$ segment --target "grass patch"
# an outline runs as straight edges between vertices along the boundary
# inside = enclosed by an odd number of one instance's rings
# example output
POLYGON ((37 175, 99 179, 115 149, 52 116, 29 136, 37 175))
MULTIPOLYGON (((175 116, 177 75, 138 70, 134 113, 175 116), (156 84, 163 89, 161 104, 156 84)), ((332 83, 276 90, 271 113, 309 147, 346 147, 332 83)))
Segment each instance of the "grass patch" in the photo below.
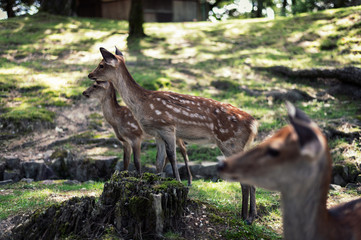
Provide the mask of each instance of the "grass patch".
POLYGON ((25 120, 31 121, 38 120, 42 120, 50 122, 52 122, 55 116, 55 113, 42 108, 31 106, 30 108, 27 104, 23 104, 17 107, 5 109, 6 113, 2 114, 1 118, 7 121, 11 121, 16 123, 25 120))
MULTIPOLYGON (((101 45, 111 50, 115 44, 123 50, 130 71, 136 81, 147 89, 156 90, 167 90, 211 98, 237 106, 250 113, 260 121, 260 132, 268 132, 285 124, 283 107, 281 103, 275 103, 263 95, 253 96, 243 89, 266 91, 278 89, 297 89, 315 94, 322 89, 316 86, 273 75, 253 71, 248 65, 261 66, 284 65, 296 69, 316 67, 339 67, 352 65, 360 67, 361 54, 358 46, 360 34, 359 27, 361 7, 328 10, 309 14, 301 14, 294 17, 281 17, 274 20, 258 19, 235 20, 213 23, 208 22, 186 23, 148 23, 144 25, 148 37, 126 44, 128 22, 111 20, 65 17, 40 14, 33 16, 19 17, 0 21, 0 43, 6 47, 0 57, 0 84, 2 108, 7 108, 9 112, 19 106, 13 103, 25 104, 31 111, 36 107, 66 106, 72 104, 81 98, 81 92, 92 83, 86 77, 101 58, 98 50, 101 45), (20 92, 15 97, 11 94, 14 90, 20 92)), ((346 121, 351 120, 357 110, 356 103, 351 108, 345 103, 336 99, 328 102, 333 110, 336 104, 336 111, 331 111, 325 107, 321 107, 328 115, 317 114, 313 111, 320 103, 313 102, 303 109, 318 121, 326 121, 343 117, 346 121)), ((29 111, 17 112, 26 116, 29 111)), ((43 113, 36 117, 46 117, 43 113)))
POLYGON ((63 184, 64 180, 58 180, 50 184, 46 184, 39 182, 26 183, 22 182, 17 183, 0 187, 0 220, 5 219, 10 216, 17 214, 30 212, 40 208, 48 207, 52 204, 66 200, 74 196, 82 196, 86 195, 99 196, 103 188, 103 183, 99 182, 90 182, 71 185, 63 184))
POLYGON ((278 239, 282 238, 272 230, 272 226, 279 225, 281 220, 279 208, 279 194, 269 192, 262 189, 257 189, 257 202, 258 212, 262 217, 259 219, 251 226, 247 225, 242 221, 240 216, 241 210, 241 188, 239 183, 221 182, 212 182, 201 180, 193 182, 192 187, 189 192, 189 198, 207 203, 216 208, 215 214, 211 216, 212 221, 217 223, 228 224, 229 228, 225 230, 222 234, 226 239, 278 239), (272 221, 270 216, 274 216, 272 221))

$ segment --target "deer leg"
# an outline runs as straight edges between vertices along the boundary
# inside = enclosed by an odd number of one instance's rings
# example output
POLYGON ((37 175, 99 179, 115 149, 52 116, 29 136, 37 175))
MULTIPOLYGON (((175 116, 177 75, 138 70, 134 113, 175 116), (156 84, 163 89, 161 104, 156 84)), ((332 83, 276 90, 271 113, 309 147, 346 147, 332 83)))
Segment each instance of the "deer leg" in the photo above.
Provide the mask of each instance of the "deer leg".
POLYGON ((164 169, 169 162, 168 158, 166 156, 165 159, 163 167, 163 171, 164 169))
POLYGON ((174 132, 169 131, 165 131, 161 133, 160 134, 162 138, 165 143, 166 149, 166 153, 169 160, 171 164, 174 176, 178 181, 181 181, 179 173, 177 166, 176 153, 176 138, 174 132))
POLYGON ((181 153, 183 157, 187 171, 188 181, 188 186, 191 186, 192 182, 192 175, 188 164, 189 160, 187 153, 186 147, 182 139, 177 139, 177 144, 179 147, 181 153))
POLYGON ((255 186, 249 186, 250 190, 250 203, 249 216, 246 221, 250 226, 257 216, 256 203, 256 195, 255 197, 256 190, 255 186))
POLYGON ((133 147, 133 158, 135 167, 138 173, 141 173, 140 155, 141 149, 141 142, 139 139, 137 140, 133 143, 132 149, 133 147))
POLYGON ((165 144, 165 143, 162 139, 158 138, 156 138, 157 151, 156 162, 156 171, 158 174, 162 172, 164 167, 165 167, 165 163, 164 165, 166 155, 165 144))
POLYGON ((127 142, 122 142, 123 146, 123 162, 124 166, 123 170, 128 170, 130 160, 131 156, 132 148, 131 150, 131 145, 127 142))
POLYGON ((250 193, 250 189, 249 185, 241 184, 242 192, 242 209, 241 216, 243 220, 246 220, 248 217, 248 198, 250 193))

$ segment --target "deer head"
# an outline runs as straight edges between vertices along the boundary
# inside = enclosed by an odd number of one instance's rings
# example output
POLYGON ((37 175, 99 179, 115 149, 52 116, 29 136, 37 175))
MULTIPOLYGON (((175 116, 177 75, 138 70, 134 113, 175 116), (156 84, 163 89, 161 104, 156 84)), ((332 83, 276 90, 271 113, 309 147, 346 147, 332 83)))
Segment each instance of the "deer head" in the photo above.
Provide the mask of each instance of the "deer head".
POLYGON ((101 55, 102 53, 103 58, 95 70, 92 71, 88 76, 91 80, 100 81, 106 81, 110 79, 114 79, 116 76, 116 71, 111 71, 118 67, 122 64, 124 65, 124 56, 118 48, 116 48, 115 55, 111 53, 104 48, 101 47, 100 49, 101 55))
POLYGON ((326 141, 321 132, 314 122, 309 119, 306 114, 289 103, 286 104, 291 125, 285 127, 280 130, 273 136, 249 151, 232 156, 220 163, 218 167, 221 176, 227 179, 258 186, 273 190, 277 190, 281 191, 285 188, 290 187, 294 182, 298 182, 302 184, 304 179, 315 177, 318 168, 313 167, 318 164, 321 155, 325 153, 326 145, 326 141))
POLYGON ((103 81, 96 81, 93 85, 88 88, 82 93, 85 97, 90 98, 95 98, 100 100, 104 100, 102 99, 105 98, 107 93, 110 88, 110 83, 107 81, 101 82, 103 81))

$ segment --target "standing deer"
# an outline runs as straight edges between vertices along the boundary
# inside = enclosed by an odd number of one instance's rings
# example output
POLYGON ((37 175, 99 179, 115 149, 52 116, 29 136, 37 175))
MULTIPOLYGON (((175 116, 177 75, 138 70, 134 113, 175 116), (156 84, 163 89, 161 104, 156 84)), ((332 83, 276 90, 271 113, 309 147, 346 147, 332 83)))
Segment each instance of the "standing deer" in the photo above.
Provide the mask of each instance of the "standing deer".
MULTIPOLYGON (((250 145, 257 133, 257 121, 249 114, 231 105, 205 98, 169 92, 147 90, 138 85, 127 70, 123 55, 117 48, 115 55, 103 48, 100 49, 103 59, 96 68, 88 76, 90 79, 98 81, 108 81, 112 82, 142 128, 146 133, 155 136, 158 150, 157 159, 157 166, 163 166, 164 158, 166 154, 172 166, 173 172, 176 179, 180 181, 175 152, 176 138, 180 138, 186 141, 198 143, 216 143, 225 156, 230 156, 236 153, 243 151, 245 147, 250 145)), ((255 192, 255 188, 250 186, 242 185, 242 218, 252 222, 256 215, 255 192), (250 208, 250 215, 248 219, 248 198, 249 194, 251 199, 250 208)))
POLYGON ((317 126, 305 113, 295 108, 292 104, 286 103, 291 125, 284 127, 273 136, 249 151, 235 155, 219 163, 219 170, 222 177, 230 180, 248 184, 253 184, 267 189, 280 191, 283 207, 284 238, 290 240, 361 240, 361 199, 355 200, 327 210, 326 203, 332 171, 331 165, 332 163, 326 139, 317 126))
MULTIPOLYGON (((137 171, 141 172, 140 161, 141 144, 143 140, 152 138, 152 137, 144 133, 135 119, 131 111, 125 106, 120 106, 117 101, 116 92, 112 83, 107 81, 102 82, 96 82, 82 93, 86 98, 95 98, 100 101, 103 115, 107 122, 112 126, 117 138, 122 143, 124 156, 123 158, 124 170, 128 169, 132 151, 135 166, 137 171)), ((188 157, 184 143, 181 139, 177 139, 177 144, 184 159, 188 177, 188 185, 191 185, 192 181, 192 177, 188 163, 188 157)))

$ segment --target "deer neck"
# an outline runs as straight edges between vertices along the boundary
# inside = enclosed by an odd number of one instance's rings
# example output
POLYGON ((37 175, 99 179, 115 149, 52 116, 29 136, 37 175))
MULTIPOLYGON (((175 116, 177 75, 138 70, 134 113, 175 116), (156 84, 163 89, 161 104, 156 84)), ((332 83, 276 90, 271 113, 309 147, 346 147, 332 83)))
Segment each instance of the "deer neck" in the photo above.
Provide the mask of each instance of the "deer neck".
POLYGON ((101 101, 101 105, 103 113, 105 119, 110 123, 115 120, 116 113, 116 109, 121 107, 120 106, 119 103, 118 103, 115 90, 113 86, 110 86, 110 89, 108 89, 104 97, 101 101))
POLYGON ((136 115, 138 111, 139 113, 139 109, 144 103, 145 97, 149 91, 143 88, 137 84, 128 71, 124 63, 120 63, 124 65, 117 71, 116 77, 113 82, 115 88, 120 94, 122 98, 125 103, 131 110, 136 115))
POLYGON ((331 174, 331 165, 328 159, 328 156, 323 156, 321 161, 317 163, 318 165, 318 170, 313 178, 303 182, 298 182, 297 185, 281 191, 283 210, 284 236, 286 240, 299 240, 303 239, 314 240, 319 240, 326 239, 323 225, 327 225, 328 217, 328 212, 326 206, 327 196, 331 174))

